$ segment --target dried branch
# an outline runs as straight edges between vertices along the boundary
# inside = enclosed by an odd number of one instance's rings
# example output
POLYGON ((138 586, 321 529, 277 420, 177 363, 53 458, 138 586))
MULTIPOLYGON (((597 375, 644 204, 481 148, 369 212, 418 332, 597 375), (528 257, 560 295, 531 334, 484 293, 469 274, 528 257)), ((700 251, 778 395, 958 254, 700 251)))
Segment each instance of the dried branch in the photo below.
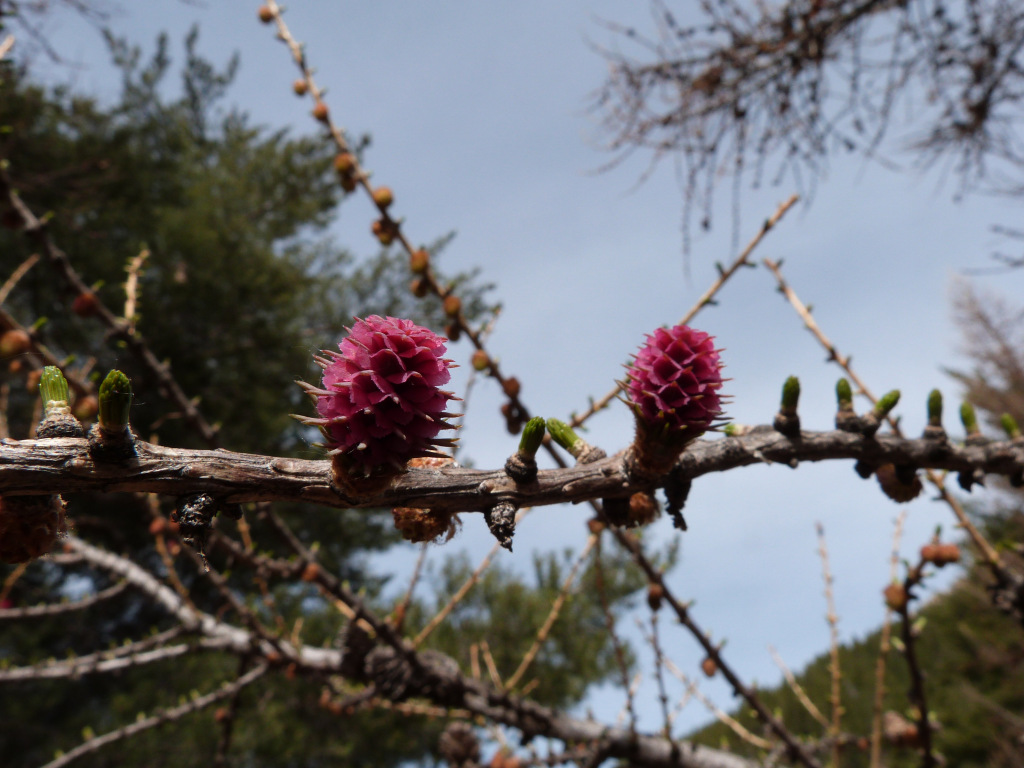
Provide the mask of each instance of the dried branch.
POLYGON ((16 667, 0 670, 0 683, 20 682, 33 680, 73 678, 77 679, 84 675, 93 674, 118 673, 137 667, 204 651, 221 651, 229 649, 229 642, 225 639, 202 638, 193 643, 182 643, 175 645, 164 645, 170 640, 183 634, 182 628, 178 627, 153 637, 133 642, 108 651, 86 654, 58 662, 51 662, 25 667, 16 667))
POLYGON ((925 168, 946 158, 959 179, 957 192, 980 188, 1016 194, 1024 187, 1024 144, 1020 130, 1024 91, 1024 11, 1015 0, 835 0, 826 3, 803 0, 751 4, 733 0, 706 0, 694 6, 700 21, 687 27, 677 22, 665 1, 652 2, 657 34, 646 36, 634 30, 608 25, 640 52, 637 58, 605 50, 611 72, 594 99, 594 110, 601 113, 615 163, 636 149, 650 150, 653 164, 670 154, 679 165, 686 205, 699 207, 708 226, 714 190, 723 177, 733 176, 735 195, 744 177, 756 187, 768 176, 776 182, 788 175, 802 185, 824 176, 830 157, 852 151, 889 166, 879 149, 900 106, 914 113, 916 138, 905 145, 925 168))
POLYGON ((909 700, 917 711, 917 729, 916 736, 922 752, 922 768, 934 768, 939 764, 933 751, 932 736, 932 725, 929 714, 923 672, 917 654, 917 642, 918 629, 914 626, 910 614, 910 601, 914 596, 912 590, 922 582, 926 562, 922 558, 914 567, 910 568, 902 584, 902 600, 887 600, 901 618, 901 627, 902 651, 907 663, 910 676, 909 700))

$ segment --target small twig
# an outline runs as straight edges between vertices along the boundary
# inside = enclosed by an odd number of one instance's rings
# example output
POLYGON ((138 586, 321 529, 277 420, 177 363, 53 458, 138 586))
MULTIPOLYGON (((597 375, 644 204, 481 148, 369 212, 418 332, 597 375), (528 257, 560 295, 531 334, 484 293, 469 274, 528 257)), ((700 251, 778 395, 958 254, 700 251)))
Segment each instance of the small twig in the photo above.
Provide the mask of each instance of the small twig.
POLYGON ((18 580, 25 572, 32 561, 27 561, 16 565, 4 580, 3 586, 0 590, 0 603, 8 599, 11 591, 18 580))
POLYGON ((672 717, 669 708, 669 701, 663 673, 665 661, 659 638, 659 628, 658 615, 657 611, 651 611, 650 616, 651 633, 649 639, 652 649, 655 655, 654 668, 663 718, 663 734, 666 739, 671 739, 672 717))
MULTIPOLYGON (((828 352, 830 362, 834 362, 841 367, 860 392, 874 404, 878 400, 863 381, 851 367, 849 356, 843 356, 816 323, 809 310, 785 281, 782 275, 779 263, 764 258, 763 263, 774 275, 781 291, 801 318, 807 328, 828 352)), ((1001 583, 1016 583, 1013 575, 1007 570, 995 548, 990 544, 972 523, 959 503, 946 491, 943 477, 930 469, 926 471, 926 478, 937 488, 942 499, 951 508, 959 524, 979 550, 983 560, 1001 583)), ((898 423, 891 415, 886 418, 896 436, 903 436, 898 423)))
POLYGON ((689 606, 679 601, 665 582, 662 574, 645 555, 640 544, 631 533, 616 527, 609 527, 609 531, 631 556, 647 577, 649 583, 660 585, 663 591, 663 600, 670 606, 680 622, 697 641, 736 694, 743 699, 761 721, 784 743, 786 751, 790 758, 810 768, 820 768, 820 764, 780 720, 771 713, 753 689, 742 682, 737 674, 724 658, 719 647, 712 642, 710 636, 698 625, 689 612, 689 606))
MULTIPOLYGON (((437 614, 431 618, 428 622, 412 641, 413 648, 418 647, 447 617, 456 606, 478 582, 483 573, 490 564, 495 556, 501 550, 501 545, 496 543, 482 560, 478 566, 437 614)), ((517 525, 528 512, 529 508, 519 509, 516 518, 517 525)))
POLYGON ((496 543, 484 558, 473 573, 466 580, 438 613, 433 616, 427 624, 412 641, 413 648, 418 647, 447 617, 455 607, 478 581, 483 572, 489 565, 500 549, 500 544, 496 543))
MULTIPOLYGON (((630 730, 636 732, 636 714, 634 704, 634 690, 629 681, 628 670, 623 645, 615 630, 615 619, 611 611, 606 589, 600 536, 592 534, 590 538, 596 540, 596 546, 594 550, 594 573, 596 590, 604 616, 609 640, 612 644, 623 687, 626 693, 625 709, 628 713, 630 730)), ((616 528, 612 527, 608 529, 617 532, 616 528)))
POLYGON ((143 264, 150 254, 149 249, 142 249, 138 255, 131 258, 127 266, 127 277, 125 285, 125 298, 124 319, 127 324, 128 333, 135 334, 135 323, 138 311, 139 295, 139 280, 143 264))
POLYGON ((9 406, 10 386, 8 382, 3 382, 0 386, 0 440, 6 439, 10 437, 10 433, 9 424, 7 416, 9 406))
POLYGON ((831 727, 830 722, 808 696, 806 692, 788 667, 775 648, 769 646, 769 652, 774 662, 782 672, 788 685, 800 703, 811 716, 827 730, 831 727))
POLYGON ((15 39, 14 35, 8 35, 0 44, 0 60, 6 57, 14 45, 15 39))
POLYGON ((830 669, 831 687, 830 700, 832 711, 832 718, 830 733, 833 738, 832 755, 832 768, 840 768, 840 746, 842 708, 841 701, 841 687, 840 651, 838 631, 838 616, 836 612, 833 588, 833 577, 830 570, 827 546, 823 525, 818 521, 816 528, 819 545, 818 551, 822 562, 822 570, 827 609, 827 620, 830 631, 830 669))
MULTIPOLYGON (((880 634, 879 652, 875 670, 875 692, 874 696, 871 737, 870 768, 881 768, 882 719, 886 689, 885 682, 887 659, 890 648, 892 610, 887 605, 880 634)), ((890 583, 894 582, 898 576, 900 543, 907 514, 905 509, 901 509, 894 527, 892 550, 890 558, 890 583)))
MULTIPOLYGON (((143 337, 123 320, 116 317, 98 298, 93 316, 109 329, 112 337, 122 339, 131 353, 156 379, 161 390, 181 411, 190 427, 198 433, 210 447, 216 447, 218 443, 216 431, 201 415, 194 402, 185 395, 170 372, 169 367, 160 361, 151 350, 143 337)), ((23 233, 37 245, 58 274, 73 291, 80 294, 91 291, 72 265, 66 253, 61 250, 50 236, 45 223, 38 218, 15 191, 6 169, 0 164, 0 199, 6 199, 7 204, 16 211, 24 223, 23 233)))
MULTIPOLYGON (((238 687, 231 696, 228 706, 222 717, 219 709, 217 714, 221 729, 221 733, 213 763, 214 768, 225 768, 228 764, 228 755, 234 728, 241 702, 241 695, 244 687, 238 687)), ((242 656, 239 660, 238 674, 240 680, 251 664, 249 656, 242 656)))
POLYGON ((16 269, 0 288, 0 306, 4 303, 12 290, 26 273, 38 262, 39 258, 38 254, 33 253, 16 269))
POLYGON ((715 717, 719 721, 725 725, 744 741, 760 749, 769 750, 773 747, 773 743, 752 733, 744 726, 725 712, 720 709, 701 692, 696 682, 692 680, 675 665, 670 659, 666 659, 666 666, 687 688, 687 692, 699 700, 715 717))
POLYGON ((235 695, 238 691, 255 682, 267 672, 267 664, 262 664, 231 683, 224 683, 221 688, 174 708, 164 710, 159 713, 98 737, 93 738, 46 764, 43 768, 60 768, 85 755, 95 752, 108 745, 135 735, 140 732, 178 720, 224 699, 235 695))
MULTIPOLYGON (((150 516, 151 522, 160 522, 154 534, 154 546, 164 566, 166 573, 166 579, 173 587, 183 600, 192 605, 191 598, 187 589, 178 576, 173 557, 167 544, 165 519, 160 509, 158 495, 149 492, 146 496, 146 503, 150 516)), ((181 543, 175 540, 175 546, 180 547, 181 543)))
POLYGON ((532 663, 543 644, 546 640, 563 606, 569 595, 571 587, 575 580, 579 570, 598 541, 598 535, 590 534, 585 546, 573 565, 558 594, 552 602, 548 615, 518 667, 513 674, 506 682, 507 690, 514 690, 532 663))
MULTIPOLYGON (((23 607, 24 608, 0 608, 0 621, 53 616, 80 610, 87 608, 114 597, 125 591, 128 586, 127 582, 122 581, 93 595, 78 600, 63 603, 23 607)), ((5 582, 5 587, 0 597, 0 602, 5 599, 8 588, 5 582)), ((23 573, 24 567, 28 563, 19 564, 19 568, 23 573)))
POLYGON ((923 672, 917 654, 917 632, 913 625, 910 614, 910 601, 912 589, 922 582, 925 564, 923 557, 908 573, 903 582, 903 589, 906 596, 897 610, 901 618, 901 637, 903 645, 902 651, 907 663, 911 683, 909 693, 910 701, 918 712, 917 723, 917 733, 922 754, 922 768, 934 768, 939 764, 933 751, 932 728, 927 703, 923 672))
MULTIPOLYGON (((50 365, 60 368, 64 374, 70 389, 74 392, 76 398, 95 393, 95 388, 75 374, 64 365, 64 361, 58 358, 44 345, 39 342, 35 335, 30 333, 30 347, 29 354, 37 357, 43 366, 50 365)), ((0 307, 0 328, 27 330, 12 316, 0 307)))
POLYGON ((503 692, 507 689, 503 683, 487 641, 485 640, 480 643, 481 653, 493 685, 499 692, 503 692))
POLYGON ((168 641, 183 634, 183 628, 179 626, 158 635, 129 643, 110 650, 86 654, 61 661, 52 661, 26 667, 14 667, 0 670, 0 683, 76 678, 91 674, 118 674, 132 668, 195 654, 199 651, 218 651, 226 649, 228 645, 227 640, 202 638, 196 642, 166 645, 168 641))
MULTIPOLYGON (((400 220, 394 219, 389 211, 390 206, 379 202, 374 195, 374 189, 370 183, 370 174, 360 165, 344 135, 344 131, 335 122, 324 101, 324 91, 316 83, 306 57, 303 45, 297 41, 282 18, 282 7, 274 0, 266 0, 264 6, 273 19, 277 30, 277 36, 288 48, 309 94, 317 106, 325 110, 323 117, 317 118, 326 128, 339 152, 350 156, 351 168, 349 177, 370 199, 378 210, 382 224, 390 231, 394 233, 393 238, 410 257, 417 251, 403 230, 400 220)), ((460 309, 449 317, 459 334, 465 336, 476 349, 486 351, 483 331, 474 329, 467 320, 464 312, 460 309)), ((489 355, 488 374, 506 391, 509 401, 526 420, 531 415, 520 400, 517 392, 510 393, 506 384, 509 378, 502 374, 499 365, 493 357, 489 355)), ((450 287, 439 284, 433 269, 429 265, 419 276, 430 294, 443 299, 453 295, 450 287)))
POLYGON ((412 601, 413 593, 422 573, 428 550, 429 542, 423 542, 420 547, 420 551, 412 574, 408 585, 401 601, 392 612, 393 622, 397 628, 401 628, 403 624, 405 615, 412 601))

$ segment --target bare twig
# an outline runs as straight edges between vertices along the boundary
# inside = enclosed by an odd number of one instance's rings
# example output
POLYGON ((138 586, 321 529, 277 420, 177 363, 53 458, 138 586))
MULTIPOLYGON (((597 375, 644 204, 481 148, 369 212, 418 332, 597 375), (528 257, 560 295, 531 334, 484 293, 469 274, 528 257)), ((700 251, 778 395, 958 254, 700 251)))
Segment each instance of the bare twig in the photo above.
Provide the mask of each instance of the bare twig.
POLYGON ((532 663, 543 644, 546 640, 569 594, 580 568, 589 556, 591 551, 597 543, 599 537, 595 534, 591 534, 565 580, 557 596, 553 601, 547 617, 535 637, 533 642, 515 671, 505 684, 508 690, 514 690, 532 663))
POLYGON ((32 254, 26 259, 25 259, 4 283, 0 288, 0 306, 4 303, 12 290, 26 273, 39 261, 39 254, 32 254))
POLYGON ((53 616, 85 609, 121 594, 128 586, 128 582, 119 582, 108 588, 92 595, 78 600, 55 604, 32 606, 20 608, 0 608, 0 621, 53 616))
POLYGON ((827 730, 831 727, 831 723, 809 697, 806 692, 778 653, 773 647, 769 646, 769 651, 774 662, 782 672, 788 685, 800 703, 811 716, 827 730))
MULTIPOLYGON (((886 689, 885 682, 887 660, 890 647, 892 609, 887 606, 880 634, 879 652, 875 670, 875 691, 874 695, 871 737, 870 764, 871 768, 880 768, 881 762, 882 720, 886 689)), ((894 528, 892 550, 890 558, 890 583, 894 582, 898 576, 900 543, 907 514, 904 508, 898 516, 894 528)))
POLYGON ((687 692, 699 700, 714 716, 717 720, 725 725, 744 741, 759 749, 770 750, 774 745, 769 741, 752 733, 744 726, 718 707, 700 691, 699 686, 684 673, 670 660, 666 660, 666 666, 687 688, 687 692))
POLYGON ((896 609, 901 619, 901 637, 903 646, 902 651, 907 663, 911 681, 909 693, 910 702, 917 711, 917 734, 922 754, 922 768, 934 768, 939 764, 933 751, 932 734, 932 726, 929 714, 923 672, 917 654, 917 639, 918 631, 912 621, 910 613, 910 603, 913 589, 922 582, 925 563, 922 558, 907 574, 902 585, 904 597, 896 609))
POLYGON ((830 700, 832 711, 830 734, 833 738, 832 764, 834 768, 840 768, 840 743, 842 710, 841 699, 841 686, 840 649, 838 631, 838 616, 836 610, 833 589, 833 577, 830 570, 826 540, 823 526, 819 521, 816 525, 819 547, 818 551, 822 562, 824 588, 827 605, 827 619, 830 631, 830 667, 831 689, 830 700))
MULTIPOLYGON (((217 446, 216 430, 202 417, 195 404, 182 391, 166 365, 153 354, 144 338, 127 321, 117 317, 97 299, 93 316, 109 329, 112 336, 123 340, 132 354, 146 367, 156 380, 160 389, 177 407, 184 415, 186 421, 212 448, 217 446)), ((56 244, 48 233, 46 226, 23 201, 15 190, 5 167, 0 164, 0 198, 16 211, 24 223, 23 231, 40 249, 57 272, 74 292, 79 294, 92 292, 72 266, 68 257, 56 244)))
POLYGON ((137 331, 135 327, 138 311, 140 287, 139 289, 139 280, 144 263, 150 255, 149 249, 143 248, 140 253, 129 260, 127 267, 127 278, 125 284, 125 296, 124 319, 128 326, 128 333, 133 334, 137 331))

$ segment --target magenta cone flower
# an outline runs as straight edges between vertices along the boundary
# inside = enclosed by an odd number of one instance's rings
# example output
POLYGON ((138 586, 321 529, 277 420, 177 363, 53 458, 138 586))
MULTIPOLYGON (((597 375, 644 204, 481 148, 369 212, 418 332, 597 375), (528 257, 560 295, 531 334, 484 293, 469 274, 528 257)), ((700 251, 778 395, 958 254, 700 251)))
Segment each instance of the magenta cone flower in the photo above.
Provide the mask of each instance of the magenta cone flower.
POLYGON ((722 381, 719 351, 714 348, 712 336, 684 325, 662 328, 647 337, 647 344, 640 349, 628 371, 624 388, 637 420, 637 439, 634 444, 634 462, 638 470, 645 474, 657 474, 668 471, 686 444, 708 430, 721 415, 722 397, 719 393, 722 381))
POLYGON ((440 455, 435 447, 454 443, 449 439, 437 438, 441 431, 455 428, 445 422, 447 402, 455 396, 438 388, 449 381, 451 360, 441 357, 446 350, 444 338, 408 320, 387 317, 371 316, 355 321, 348 336, 339 345, 340 353, 326 351, 316 360, 324 370, 321 390, 306 384, 305 389, 316 398, 316 406, 321 418, 303 420, 319 427, 327 439, 328 447, 352 474, 370 475, 400 471, 411 458, 440 455))
POLYGON ((661 427, 673 432, 685 430, 691 438, 707 430, 722 412, 719 391, 722 384, 719 351, 714 348, 712 336, 684 325, 662 328, 649 335, 647 344, 638 352, 628 372, 627 394, 638 418, 653 427, 661 427))

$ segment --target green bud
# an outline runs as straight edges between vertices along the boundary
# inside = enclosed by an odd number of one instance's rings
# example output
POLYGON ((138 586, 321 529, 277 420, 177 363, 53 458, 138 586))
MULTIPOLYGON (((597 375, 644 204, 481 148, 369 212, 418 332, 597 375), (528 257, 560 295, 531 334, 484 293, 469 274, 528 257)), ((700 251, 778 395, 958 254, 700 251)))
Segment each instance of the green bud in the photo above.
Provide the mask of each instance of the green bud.
POLYGON ((800 392, 800 384, 798 378, 794 376, 789 376, 783 385, 781 401, 781 410, 788 414, 796 413, 800 392))
POLYGON ((563 448, 572 453, 579 438, 573 430, 565 423, 555 418, 549 418, 546 423, 547 429, 554 441, 563 448))
POLYGON ((840 410, 848 410, 852 409, 852 400, 853 396, 851 387, 849 382, 846 378, 842 378, 837 382, 836 389, 838 404, 840 410))
POLYGON ((1013 416, 1005 412, 1000 418, 1000 423, 1010 439, 1018 439, 1022 437, 1021 431, 1016 421, 1013 416))
POLYGON ((111 370, 104 379, 99 388, 99 424, 101 429, 109 433, 122 431, 129 425, 129 412, 133 396, 130 380, 125 374, 117 370, 111 370))
POLYGON ((900 398, 900 390, 892 390, 881 397, 875 405, 874 410, 875 414, 880 418, 885 418, 888 414, 896 405, 900 398))
POLYGON ((53 407, 67 408, 69 399, 69 389, 67 381, 58 367, 54 366, 45 366, 40 379, 39 387, 45 410, 48 414, 53 407))
POLYGON ((933 389, 929 394, 927 404, 928 422, 930 426, 941 427, 943 402, 941 392, 937 389, 933 389))
POLYGON ((730 422, 723 427, 723 432, 725 435, 730 437, 739 436, 740 432, 740 428, 736 423, 730 422))
POLYGON ((535 455, 541 444, 545 433, 545 420, 541 417, 537 416, 530 419, 524 427, 519 445, 519 453, 531 457, 535 455))
POLYGON ((969 402, 964 401, 960 409, 960 415, 962 424, 969 435, 979 434, 979 431, 976 416, 973 406, 969 402))

